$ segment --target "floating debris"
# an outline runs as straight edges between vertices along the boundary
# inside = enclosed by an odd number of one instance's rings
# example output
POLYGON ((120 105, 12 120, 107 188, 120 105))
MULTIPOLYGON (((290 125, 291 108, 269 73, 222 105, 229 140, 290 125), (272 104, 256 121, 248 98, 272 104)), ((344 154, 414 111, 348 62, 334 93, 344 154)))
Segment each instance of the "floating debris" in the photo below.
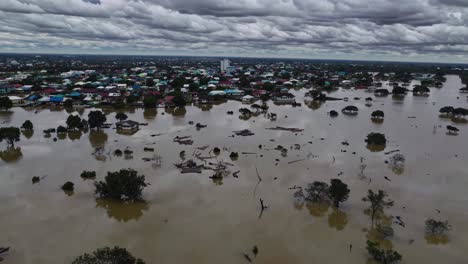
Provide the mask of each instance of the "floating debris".
POLYGON ((305 129, 295 128, 289 128, 277 126, 276 127, 268 128, 265 129, 270 130, 275 130, 288 131, 296 133, 299 132, 303 132, 304 130, 305 129))
POLYGON ((195 142, 191 139, 191 136, 185 136, 181 137, 177 136, 173 139, 173 142, 176 142, 182 145, 191 145, 195 142))
POLYGON ((247 129, 239 131, 233 131, 233 133, 234 133, 238 136, 250 136, 254 135, 254 133, 247 129))

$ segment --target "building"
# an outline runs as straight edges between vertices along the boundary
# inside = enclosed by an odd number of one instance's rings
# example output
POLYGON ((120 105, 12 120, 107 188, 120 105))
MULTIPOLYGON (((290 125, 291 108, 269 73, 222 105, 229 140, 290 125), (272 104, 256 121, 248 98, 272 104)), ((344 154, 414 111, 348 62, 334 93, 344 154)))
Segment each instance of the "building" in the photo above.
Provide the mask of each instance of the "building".
POLYGON ((230 60, 228 59, 223 59, 222 61, 221 59, 220 66, 220 71, 223 73, 227 72, 227 71, 230 66, 230 60))

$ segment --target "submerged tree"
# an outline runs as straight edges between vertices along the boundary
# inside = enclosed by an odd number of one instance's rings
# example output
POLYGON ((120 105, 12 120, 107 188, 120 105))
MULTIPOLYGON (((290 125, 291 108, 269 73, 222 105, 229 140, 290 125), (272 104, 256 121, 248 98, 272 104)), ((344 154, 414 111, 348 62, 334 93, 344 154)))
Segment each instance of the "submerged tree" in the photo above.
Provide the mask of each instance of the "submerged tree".
POLYGON ((295 198, 302 202, 329 204, 331 201, 337 209, 340 203, 345 201, 348 199, 350 191, 345 183, 338 179, 331 179, 331 186, 324 182, 316 181, 312 183, 308 184, 306 188, 300 188, 294 195, 295 198))
POLYGON ((370 133, 369 135, 368 133, 367 139, 364 141, 366 142, 370 145, 386 145, 387 140, 386 139, 385 135, 380 133, 370 133))
POLYGON ((67 126, 68 130, 74 130, 81 129, 83 128, 83 124, 80 117, 76 115, 69 115, 66 121, 67 126))
POLYGON ((106 247, 98 249, 91 254, 85 253, 84 255, 80 256, 73 261, 72 264, 106 264, 104 263, 113 264, 146 264, 142 259, 136 258, 124 248, 115 247, 113 248, 106 247))
POLYGON ((16 127, 4 127, 0 128, 0 141, 1 143, 4 139, 7 142, 8 148, 14 148, 14 143, 20 140, 20 129, 16 127))
POLYGON ((120 112, 116 114, 115 117, 117 120, 122 121, 127 119, 128 117, 125 113, 121 112, 120 112))
POLYGON ((448 131, 449 134, 452 135, 457 135, 459 131, 460 130, 456 127, 450 125, 446 125, 448 126, 446 127, 448 131))
POLYGON ((379 189, 377 193, 371 190, 368 190, 368 192, 367 196, 362 199, 363 201, 371 203, 370 204, 369 209, 371 217, 372 226, 373 226, 376 215, 377 216, 384 213, 384 209, 392 207, 394 203, 392 200, 387 198, 387 193, 379 189))
POLYGON ((142 190, 148 185, 145 182, 145 175, 138 175, 136 170, 128 169, 123 169, 117 172, 108 172, 107 176, 106 176, 104 181, 100 181, 95 183, 95 193, 101 198, 106 198, 125 201, 138 201, 142 200, 142 190))
POLYGON ((450 231, 451 227, 448 222, 449 221, 441 221, 430 218, 425 221, 426 231, 428 234, 439 235, 443 235, 450 231))
POLYGON ((377 110, 371 113, 371 115, 372 118, 382 118, 383 120, 384 116, 384 112, 380 110, 377 110))
POLYGON ((63 103, 65 104, 63 104, 65 108, 69 108, 68 109, 73 107, 73 100, 69 99, 68 99, 63 103))
POLYGON ((88 115, 88 123, 90 128, 97 128, 99 131, 99 129, 106 121, 107 120, 105 115, 102 111, 96 110, 95 111, 91 111, 88 115))
POLYGON ((155 96, 145 96, 143 100, 144 108, 156 108, 157 101, 157 97, 155 96))
POLYGON ((454 111, 454 107, 450 106, 444 106, 446 107, 442 107, 439 111, 439 113, 440 113, 445 116, 449 116, 452 115, 453 111, 454 111))
POLYGON ((33 124, 30 120, 26 120, 22 125, 21 128, 24 130, 33 130, 33 124))
POLYGON ((340 203, 345 201, 349 198, 349 194, 350 190, 348 188, 347 184, 343 183, 340 179, 333 179, 332 178, 331 183, 329 190, 329 196, 336 208, 339 208, 340 203))
POLYGON ((402 260, 402 256, 396 251, 392 250, 386 250, 381 248, 379 243, 368 240, 367 239, 367 244, 366 248, 369 254, 370 255, 371 255, 373 259, 383 264, 391 264, 396 263, 402 260))
POLYGON ((320 203, 329 201, 329 186, 328 184, 324 182, 315 181, 311 184, 307 184, 309 185, 305 188, 305 200, 311 202, 320 202, 320 203))
POLYGON ((11 100, 10 101, 9 97, 5 96, 4 97, 0 97, 0 109, 7 110, 11 108, 12 108, 13 104, 11 100))

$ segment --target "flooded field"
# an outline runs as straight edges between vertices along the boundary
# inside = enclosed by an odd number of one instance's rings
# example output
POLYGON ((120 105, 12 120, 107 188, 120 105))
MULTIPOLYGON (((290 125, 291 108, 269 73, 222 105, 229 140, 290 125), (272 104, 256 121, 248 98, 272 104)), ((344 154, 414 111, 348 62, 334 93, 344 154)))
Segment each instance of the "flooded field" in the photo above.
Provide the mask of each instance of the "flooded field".
MULTIPOLYGON (((364 91, 341 90, 330 94, 335 97, 349 97, 349 102, 329 101, 322 104, 304 104, 305 90, 292 91, 302 107, 278 106, 269 102, 269 112, 278 113, 277 121, 271 121, 262 115, 245 120, 239 118, 239 108, 246 106, 234 101, 208 107, 188 106, 183 110, 149 110, 137 109, 127 112, 129 119, 149 124, 132 135, 120 135, 113 129, 105 129, 101 132, 73 133, 55 141, 44 137, 42 130, 64 124, 69 113, 61 110, 12 108, 12 113, 0 113, 0 123, 19 126, 29 118, 35 126, 34 135, 23 135, 17 144, 22 154, 3 156, 0 162, 0 244, 13 248, 4 263, 32 263, 36 264, 69 263, 77 256, 100 247, 118 245, 150 263, 247 263, 242 254, 257 245, 260 251, 254 263, 366 263, 368 259, 365 243, 371 220, 364 212, 367 205, 362 200, 368 189, 384 189, 396 203, 387 214, 401 216, 406 226, 394 225, 393 247, 403 255, 403 263, 463 263, 468 261, 468 194, 468 161, 467 124, 455 124, 460 130, 459 136, 448 136, 445 126, 454 124, 451 120, 438 117, 442 106, 466 107, 468 101, 457 91, 462 85, 458 76, 448 76, 443 88, 432 88, 429 97, 415 97, 410 94, 400 100, 389 97, 376 97, 364 91), (128 205, 95 199, 93 181, 80 179, 82 170, 96 170, 98 179, 103 179, 108 171, 116 171, 123 168, 133 168, 145 175, 150 185, 144 191, 145 203, 128 205), (333 178, 341 178, 351 189, 350 197, 340 208, 296 206, 291 187, 305 185, 315 180, 328 181, 333 178), (223 149, 217 159, 232 162, 231 172, 240 171, 237 178, 228 175, 221 182, 210 179, 212 172, 205 171, 201 174, 181 174, 174 164, 181 161, 180 152, 185 150, 187 160, 196 151, 205 156, 215 147, 223 149), (447 242, 426 239, 424 221, 429 217, 447 219, 453 227, 447 242), (384 151, 372 152, 366 147, 365 138, 371 132, 384 132, 388 141, 384 151), (393 169, 384 162, 391 157, 384 152, 398 150, 407 158, 403 169, 393 169), (173 143, 173 137, 193 135, 194 144, 190 146, 173 143), (339 111, 348 104, 359 107, 359 115, 347 117, 339 111), (373 123, 369 117, 374 110, 384 110, 384 123, 373 123), (69 196, 59 188, 66 180, 75 183, 75 193, 69 196), (303 128, 303 133, 265 129, 276 126, 303 128), (130 156, 113 156, 113 151, 128 147, 135 152, 130 156), (232 137, 234 130, 250 129, 256 135, 232 137), (161 166, 142 160, 155 154, 162 156, 161 166), (269 206, 260 219, 260 197, 269 206), (286 157, 274 148, 279 145, 288 149, 286 157), (374 97, 371 107, 365 106, 364 97, 374 97), (240 152, 237 161, 229 158, 230 151, 240 152), (190 122, 206 124, 206 128, 198 130, 190 122), (333 119, 327 114, 332 109, 341 113, 333 119), (39 184, 30 183, 33 176, 43 177, 39 184), (105 148, 100 155, 92 155, 97 147, 105 148), (144 147, 154 147, 156 152, 144 152, 144 147), (257 187, 257 170, 262 179, 257 187), (367 165, 362 176, 361 164, 367 165), (210 146, 203 151, 195 148, 210 146), (234 115, 227 115, 226 111, 234 111, 234 115)), ((115 123, 113 113, 108 115, 108 122, 115 123)), ((88 109, 79 114, 87 119, 88 109)))

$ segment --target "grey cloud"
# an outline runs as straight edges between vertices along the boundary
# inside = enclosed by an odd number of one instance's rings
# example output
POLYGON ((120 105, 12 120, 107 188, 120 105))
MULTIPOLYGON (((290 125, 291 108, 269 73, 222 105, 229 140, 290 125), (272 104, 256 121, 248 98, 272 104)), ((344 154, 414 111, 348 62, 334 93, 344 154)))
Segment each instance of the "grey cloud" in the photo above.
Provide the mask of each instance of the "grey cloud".
POLYGON ((343 56, 360 56, 367 58, 366 54, 406 58, 411 57, 452 56, 459 61, 468 50, 468 8, 463 7, 464 1, 450 0, 297 0, 242 0, 236 1, 216 0, 0 0, 0 51, 26 51, 31 52, 48 50, 104 53, 115 52, 157 53, 166 52, 189 54, 231 54, 242 55, 261 54, 265 56, 326 56, 331 53, 343 56))

